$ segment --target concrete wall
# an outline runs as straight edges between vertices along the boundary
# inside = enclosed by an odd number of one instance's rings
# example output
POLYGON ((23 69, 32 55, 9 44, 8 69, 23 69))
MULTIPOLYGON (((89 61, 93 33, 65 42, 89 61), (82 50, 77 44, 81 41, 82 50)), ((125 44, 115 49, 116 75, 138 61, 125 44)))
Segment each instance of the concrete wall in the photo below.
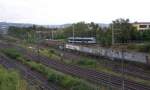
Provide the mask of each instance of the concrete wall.
POLYGON ((148 62, 150 65, 150 55, 146 54, 147 53, 134 52, 130 52, 124 51, 124 52, 117 50, 109 48, 98 47, 96 48, 82 46, 78 45, 66 44, 66 48, 69 49, 76 50, 82 52, 88 53, 96 55, 103 56, 110 58, 124 59, 129 61, 133 61, 147 64, 148 62))

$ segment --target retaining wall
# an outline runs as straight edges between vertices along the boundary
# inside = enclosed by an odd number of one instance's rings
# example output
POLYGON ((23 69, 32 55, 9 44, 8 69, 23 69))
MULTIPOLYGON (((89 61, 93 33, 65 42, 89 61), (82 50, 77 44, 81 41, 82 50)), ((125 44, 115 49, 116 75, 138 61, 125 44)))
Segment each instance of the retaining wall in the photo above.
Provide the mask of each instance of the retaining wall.
POLYGON ((110 48, 98 47, 88 47, 79 45, 67 44, 66 43, 65 48, 73 50, 77 50, 78 51, 92 54, 96 55, 103 56, 110 58, 123 59, 128 61, 132 61, 148 64, 150 64, 150 55, 146 53, 137 52, 125 51, 118 50, 110 48))

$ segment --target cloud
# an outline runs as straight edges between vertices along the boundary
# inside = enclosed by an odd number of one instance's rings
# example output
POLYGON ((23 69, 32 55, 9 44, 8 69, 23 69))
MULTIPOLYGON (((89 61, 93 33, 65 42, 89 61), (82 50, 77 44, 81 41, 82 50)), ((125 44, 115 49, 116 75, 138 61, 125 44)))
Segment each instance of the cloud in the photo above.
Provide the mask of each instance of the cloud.
POLYGON ((0 20, 6 21, 17 22, 33 23, 44 24, 59 24, 73 22, 81 21, 85 21, 89 22, 92 21, 97 22, 101 22, 108 23, 117 18, 123 17, 124 18, 129 18, 133 21, 137 20, 146 21, 150 20, 149 15, 150 17, 150 12, 149 14, 148 10, 150 7, 149 5, 150 1, 148 0, 0 0, 0 20))

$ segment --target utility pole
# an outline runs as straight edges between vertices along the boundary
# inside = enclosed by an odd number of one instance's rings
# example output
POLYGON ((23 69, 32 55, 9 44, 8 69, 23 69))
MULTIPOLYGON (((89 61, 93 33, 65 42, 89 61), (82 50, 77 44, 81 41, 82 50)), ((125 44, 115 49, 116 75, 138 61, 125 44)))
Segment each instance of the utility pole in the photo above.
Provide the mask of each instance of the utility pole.
MULTIPOLYGON (((123 47, 122 48, 122 58, 121 62, 122 74, 122 90, 126 89, 124 88, 125 84, 124 83, 124 53, 125 51, 123 47)), ((115 30, 117 29, 114 29, 114 25, 112 23, 111 29, 112 27, 112 47, 115 43, 115 39, 114 34, 115 36, 114 31, 115 30)), ((113 61, 113 58, 112 59, 113 61)))
POLYGON ((73 29, 72 33, 73 37, 73 42, 74 44, 74 39, 75 35, 74 30, 74 25, 73 23, 72 29, 73 29))
POLYGON ((39 32, 36 25, 35 29, 37 36, 37 49, 38 59, 40 59, 39 55, 40 51, 39 50, 40 38, 40 30, 39 32))
POLYGON ((114 35, 114 30, 113 23, 111 27, 112 29, 112 46, 113 46, 115 42, 114 35))
POLYGON ((124 90, 124 85, 125 87, 124 82, 124 51, 125 51, 122 47, 122 60, 121 64, 122 70, 122 90, 124 90))
POLYGON ((53 29, 51 32, 52 36, 52 41, 54 38, 53 33, 53 29))

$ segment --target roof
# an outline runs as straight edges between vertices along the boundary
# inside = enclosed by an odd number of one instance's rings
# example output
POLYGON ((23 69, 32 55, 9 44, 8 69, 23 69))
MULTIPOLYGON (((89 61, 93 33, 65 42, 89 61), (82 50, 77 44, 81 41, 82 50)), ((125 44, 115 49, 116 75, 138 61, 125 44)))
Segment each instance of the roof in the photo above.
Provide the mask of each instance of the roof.
POLYGON ((135 22, 132 24, 150 24, 150 22, 135 22))
POLYGON ((93 37, 70 37, 67 39, 96 39, 93 37))

